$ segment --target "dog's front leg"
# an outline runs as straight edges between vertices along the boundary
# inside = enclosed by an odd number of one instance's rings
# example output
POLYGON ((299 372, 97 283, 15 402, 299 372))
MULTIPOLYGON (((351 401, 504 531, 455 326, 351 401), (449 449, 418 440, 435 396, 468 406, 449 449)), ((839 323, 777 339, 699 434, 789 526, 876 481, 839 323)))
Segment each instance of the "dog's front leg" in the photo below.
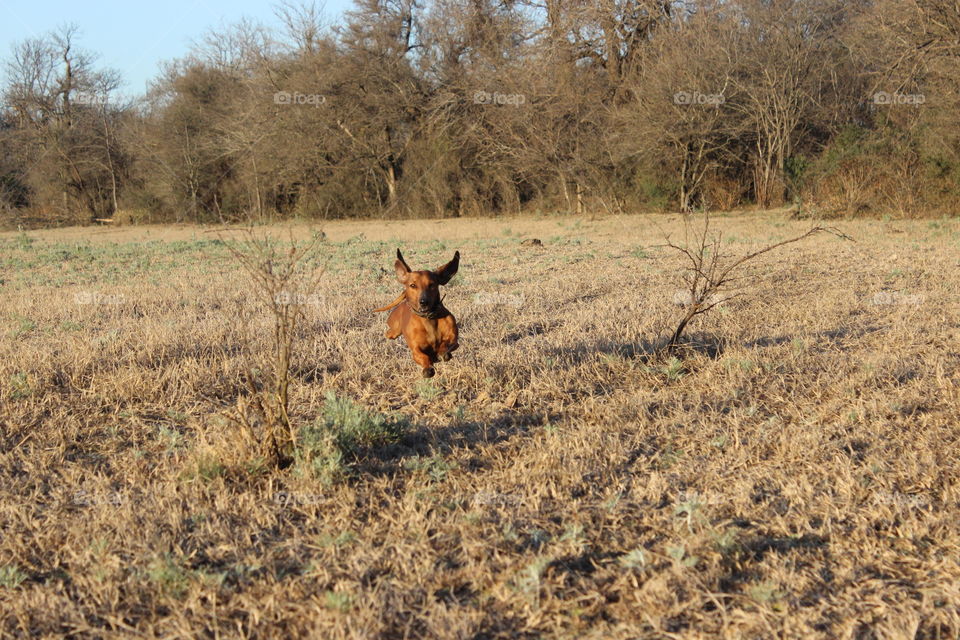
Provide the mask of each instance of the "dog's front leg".
POLYGON ((452 352, 459 347, 458 340, 458 329, 455 318, 451 313, 437 320, 438 333, 439 335, 439 344, 437 350, 437 354, 440 359, 444 361, 449 361, 451 357, 452 352))
POLYGON ((427 353, 420 348, 415 346, 411 346, 412 356, 414 360, 422 369, 421 375, 425 378, 429 378, 435 376, 435 371, 432 365, 434 361, 430 354, 427 353))

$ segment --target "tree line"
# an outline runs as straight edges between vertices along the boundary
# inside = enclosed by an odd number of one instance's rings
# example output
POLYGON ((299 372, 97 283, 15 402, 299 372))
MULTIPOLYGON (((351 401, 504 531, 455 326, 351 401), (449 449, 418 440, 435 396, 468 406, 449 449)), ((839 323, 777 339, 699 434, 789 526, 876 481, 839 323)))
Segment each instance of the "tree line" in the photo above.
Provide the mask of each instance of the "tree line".
POLYGON ((118 73, 98 67, 95 55, 80 45, 78 28, 70 26, 16 44, 4 61, 0 95, 0 214, 9 223, 60 224, 109 219, 137 222, 461 216, 504 213, 769 208, 787 205, 831 215, 937 215, 954 212, 960 190, 960 6, 957 0, 358 0, 342 20, 330 25, 316 5, 285 3, 276 8, 282 29, 245 21, 211 32, 182 58, 167 63, 144 96, 124 98, 118 73))

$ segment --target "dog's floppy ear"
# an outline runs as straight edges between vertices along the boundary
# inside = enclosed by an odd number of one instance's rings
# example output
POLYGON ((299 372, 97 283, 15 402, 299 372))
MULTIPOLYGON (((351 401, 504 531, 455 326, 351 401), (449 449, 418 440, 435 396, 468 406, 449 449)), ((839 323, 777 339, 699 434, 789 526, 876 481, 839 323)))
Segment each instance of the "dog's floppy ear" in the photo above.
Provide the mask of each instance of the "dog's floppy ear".
POLYGON ((458 269, 460 256, 459 251, 456 251, 454 257, 450 262, 435 270, 435 274, 440 285, 444 285, 448 283, 452 277, 456 274, 458 269))
POLYGON ((397 252, 397 259, 395 262, 394 267, 397 275, 397 279, 402 283, 405 283, 407 275, 411 272, 411 270, 405 261, 398 247, 397 252))

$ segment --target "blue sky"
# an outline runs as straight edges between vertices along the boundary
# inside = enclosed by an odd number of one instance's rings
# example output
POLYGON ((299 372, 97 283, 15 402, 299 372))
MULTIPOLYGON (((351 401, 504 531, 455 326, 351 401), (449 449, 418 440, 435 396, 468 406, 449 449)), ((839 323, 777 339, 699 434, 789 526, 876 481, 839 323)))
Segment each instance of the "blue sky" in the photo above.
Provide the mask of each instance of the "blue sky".
MULTIPOLYGON (((125 83, 121 90, 127 94, 143 93, 148 82, 158 74, 161 62, 185 55, 193 41, 197 41, 208 31, 220 25, 234 23, 245 17, 257 20, 273 26, 279 25, 274 13, 275 3, 269 0, 166 0, 159 1, 129 0, 94 0, 87 2, 71 0, 0 0, 0 60, 8 59, 13 44, 29 37, 41 36, 63 24, 74 23, 80 27, 80 47, 99 55, 98 66, 116 69, 122 74, 125 83)), ((350 0, 328 0, 323 6, 327 21, 337 21, 351 5, 350 0)))

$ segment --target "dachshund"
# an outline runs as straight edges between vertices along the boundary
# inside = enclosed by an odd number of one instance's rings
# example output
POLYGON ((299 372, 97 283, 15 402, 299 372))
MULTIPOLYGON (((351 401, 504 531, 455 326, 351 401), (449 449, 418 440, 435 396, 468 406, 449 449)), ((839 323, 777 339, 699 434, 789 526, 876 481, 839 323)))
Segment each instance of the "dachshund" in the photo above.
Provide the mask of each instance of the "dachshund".
POLYGON ((411 271, 398 248, 394 267, 397 278, 404 287, 403 292, 390 304, 373 312, 382 312, 392 309, 387 321, 388 327, 385 336, 391 340, 403 335, 411 351, 413 359, 421 368, 421 376, 428 379, 436 374, 432 365, 440 360, 449 361, 452 353, 458 348, 458 329, 455 317, 444 306, 438 288, 448 283, 458 270, 460 254, 456 251, 452 260, 434 271, 411 271))

